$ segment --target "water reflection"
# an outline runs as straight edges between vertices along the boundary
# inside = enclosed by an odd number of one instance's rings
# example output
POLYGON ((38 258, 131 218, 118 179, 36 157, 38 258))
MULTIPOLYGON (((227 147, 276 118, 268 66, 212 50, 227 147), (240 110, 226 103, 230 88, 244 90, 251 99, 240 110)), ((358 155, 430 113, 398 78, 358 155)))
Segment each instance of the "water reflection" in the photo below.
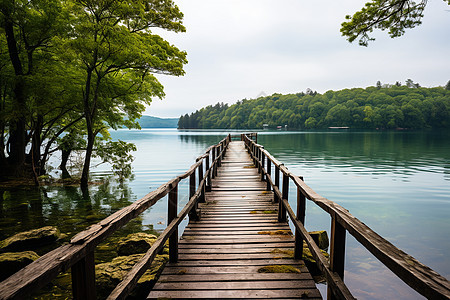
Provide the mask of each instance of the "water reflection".
POLYGON ((409 175, 419 172, 442 173, 446 174, 445 179, 449 180, 450 155, 448 142, 450 135, 443 131, 431 132, 313 132, 293 133, 285 132, 277 134, 260 134, 259 143, 264 145, 272 153, 276 156, 288 159, 294 163, 300 163, 309 167, 315 167, 333 171, 337 168, 347 169, 351 172, 358 173, 371 173, 375 175, 390 173, 409 175))

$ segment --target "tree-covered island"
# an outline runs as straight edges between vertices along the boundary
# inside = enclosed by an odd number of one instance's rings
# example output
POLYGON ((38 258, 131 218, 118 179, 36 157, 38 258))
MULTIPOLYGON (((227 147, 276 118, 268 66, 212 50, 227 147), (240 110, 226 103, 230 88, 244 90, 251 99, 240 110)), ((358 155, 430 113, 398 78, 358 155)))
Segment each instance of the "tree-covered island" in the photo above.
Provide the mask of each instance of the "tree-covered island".
POLYGON ((382 85, 379 81, 375 87, 347 89, 336 91, 328 91, 324 94, 320 94, 309 89, 305 92, 285 95, 277 94, 250 100, 244 99, 230 106, 227 104, 219 103, 205 107, 190 114, 185 114, 179 118, 178 129, 255 129, 285 127, 289 129, 317 129, 331 127, 345 127, 365 129, 383 129, 406 128, 413 129, 436 128, 450 128, 450 80, 445 87, 425 88, 409 79, 403 87, 399 82, 393 85, 382 85))

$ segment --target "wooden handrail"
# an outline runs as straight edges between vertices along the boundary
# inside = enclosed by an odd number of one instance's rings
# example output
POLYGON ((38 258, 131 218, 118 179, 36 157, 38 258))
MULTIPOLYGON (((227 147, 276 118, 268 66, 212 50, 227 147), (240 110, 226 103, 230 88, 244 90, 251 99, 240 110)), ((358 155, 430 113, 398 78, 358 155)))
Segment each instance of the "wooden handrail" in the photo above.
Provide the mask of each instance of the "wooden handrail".
MULTIPOLYGON (((287 211, 296 229, 296 236, 300 235, 306 242, 318 266, 324 273, 332 293, 328 292, 329 298, 346 299, 353 299, 352 295, 343 282, 345 248, 345 232, 347 231, 379 260, 402 280, 422 295, 430 299, 450 299, 450 284, 448 280, 414 258, 399 249, 376 233, 370 228, 348 212, 345 208, 319 195, 300 178, 291 172, 260 145, 245 135, 241 136, 255 162, 264 174, 264 178, 274 191, 274 200, 280 200, 280 220, 284 220, 283 214, 287 211), (332 220, 330 256, 330 262, 328 262, 304 227, 302 219, 304 212, 298 208, 296 216, 289 204, 285 186, 280 193, 279 186, 279 171, 283 174, 284 178, 292 180, 297 187, 298 206, 300 205, 303 197, 311 200, 330 215, 332 220), (275 173, 275 182, 273 181, 271 172, 262 167, 261 157, 267 159, 267 167, 274 165, 275 173), (262 157, 259 153, 263 153, 262 157)), ((296 249, 294 253, 298 253, 302 250, 296 249)), ((302 244, 295 242, 298 247, 302 244)))
MULTIPOLYGON (((0 283, 0 299, 22 299, 34 291, 46 285, 60 273, 65 272, 71 268, 78 276, 72 276, 72 280, 79 280, 74 285, 74 299, 95 299, 95 290, 86 292, 90 289, 95 289, 95 278, 76 278, 86 276, 78 270, 91 275, 94 271, 93 254, 95 247, 117 230, 139 215, 169 193, 177 193, 177 188, 180 181, 189 177, 195 177, 195 172, 199 167, 203 168, 203 160, 206 160, 206 170, 203 177, 199 182, 197 190, 192 195, 192 188, 189 201, 179 214, 174 217, 152 246, 107 299, 124 299, 132 290, 146 269, 152 262, 157 253, 161 251, 167 239, 178 240, 178 234, 174 234, 184 217, 195 207, 198 200, 204 191, 207 184, 211 184, 210 177, 212 172, 216 171, 231 139, 230 134, 216 145, 209 147, 204 155, 199 156, 189 170, 164 184, 137 201, 113 214, 72 237, 69 244, 63 245, 44 255, 0 283), (214 157, 209 165, 210 153, 215 153, 214 157), (218 148, 222 148, 219 153, 218 148)), ((171 260, 176 260, 178 250, 177 248, 169 253, 171 260)), ((176 200, 176 197, 172 196, 172 200, 176 200)), ((198 173, 203 175, 203 171, 198 173)))

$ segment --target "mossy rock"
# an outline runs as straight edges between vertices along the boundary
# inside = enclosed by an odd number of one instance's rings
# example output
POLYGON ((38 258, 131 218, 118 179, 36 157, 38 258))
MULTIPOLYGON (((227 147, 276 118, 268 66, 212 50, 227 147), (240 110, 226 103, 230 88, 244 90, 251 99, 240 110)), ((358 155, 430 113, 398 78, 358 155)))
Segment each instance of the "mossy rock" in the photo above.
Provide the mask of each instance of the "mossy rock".
POLYGON ((329 246, 329 241, 327 233, 325 230, 321 230, 323 231, 315 231, 309 232, 309 233, 319 248, 323 250, 327 250, 329 246))
POLYGON ((120 239, 117 246, 117 252, 119 256, 123 256, 141 253, 145 253, 153 244, 157 238, 155 235, 142 232, 134 233, 130 234, 124 238, 120 239))
POLYGON ((39 255, 32 251, 26 251, 22 252, 9 252, 0 254, 0 281, 4 280, 21 269, 35 260, 39 258, 39 255))
POLYGON ((56 227, 48 226, 41 228, 19 233, 0 242, 0 252, 12 251, 33 250, 45 245, 52 243, 59 239, 61 235, 59 231, 56 227))
MULTIPOLYGON (((97 293, 98 297, 102 299, 107 297, 118 284, 122 281, 124 277, 144 254, 135 254, 128 256, 121 256, 114 258, 111 262, 99 264, 95 267, 96 277, 97 293)), ((157 255, 155 259, 150 267, 139 280, 135 290, 133 291, 132 296, 136 297, 147 294, 156 281, 163 267, 168 260, 168 255, 157 255)))

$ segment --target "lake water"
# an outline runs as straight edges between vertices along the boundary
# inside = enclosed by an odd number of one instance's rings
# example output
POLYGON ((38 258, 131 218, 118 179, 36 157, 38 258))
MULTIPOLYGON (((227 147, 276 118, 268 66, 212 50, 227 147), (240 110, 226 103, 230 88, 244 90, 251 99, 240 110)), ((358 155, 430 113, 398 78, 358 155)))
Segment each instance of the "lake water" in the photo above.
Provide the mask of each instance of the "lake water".
MULTIPOLYGON (((390 242, 447 278, 450 279, 450 259, 447 254, 450 250, 450 133, 428 131, 420 132, 351 132, 350 131, 309 131, 305 132, 265 131, 259 133, 258 142, 297 175, 304 176, 305 182, 321 195, 339 204, 390 242)), ((135 143, 138 149, 133 166, 135 177, 121 188, 113 182, 92 186, 88 195, 82 194, 78 187, 44 187, 40 189, 2 189, 3 198, 0 202, 0 240, 14 233, 47 225, 55 225, 69 237, 91 224, 97 222, 106 216, 140 198, 163 183, 186 171, 209 145, 218 143, 229 131, 178 131, 174 129, 145 129, 140 131, 134 130, 120 130, 112 133, 113 138, 135 143)), ((347 234, 345 282, 357 299, 422 299, 419 295, 399 280, 351 237, 347 234)), ((164 198, 140 217, 125 227, 117 236, 142 230, 160 230, 165 228, 167 204, 164 198)), ((308 230, 330 230, 330 217, 311 202, 307 202, 306 226, 308 230)), ((187 182, 180 185, 180 210, 187 201, 187 182)), ((95 257, 98 262, 110 260, 109 252, 99 250, 95 257)), ((102 176, 107 173, 107 166, 102 165, 92 170, 93 176, 102 176)), ((291 185, 291 199, 295 199, 295 188, 291 185)), ((294 209, 296 201, 290 201, 294 209)))

